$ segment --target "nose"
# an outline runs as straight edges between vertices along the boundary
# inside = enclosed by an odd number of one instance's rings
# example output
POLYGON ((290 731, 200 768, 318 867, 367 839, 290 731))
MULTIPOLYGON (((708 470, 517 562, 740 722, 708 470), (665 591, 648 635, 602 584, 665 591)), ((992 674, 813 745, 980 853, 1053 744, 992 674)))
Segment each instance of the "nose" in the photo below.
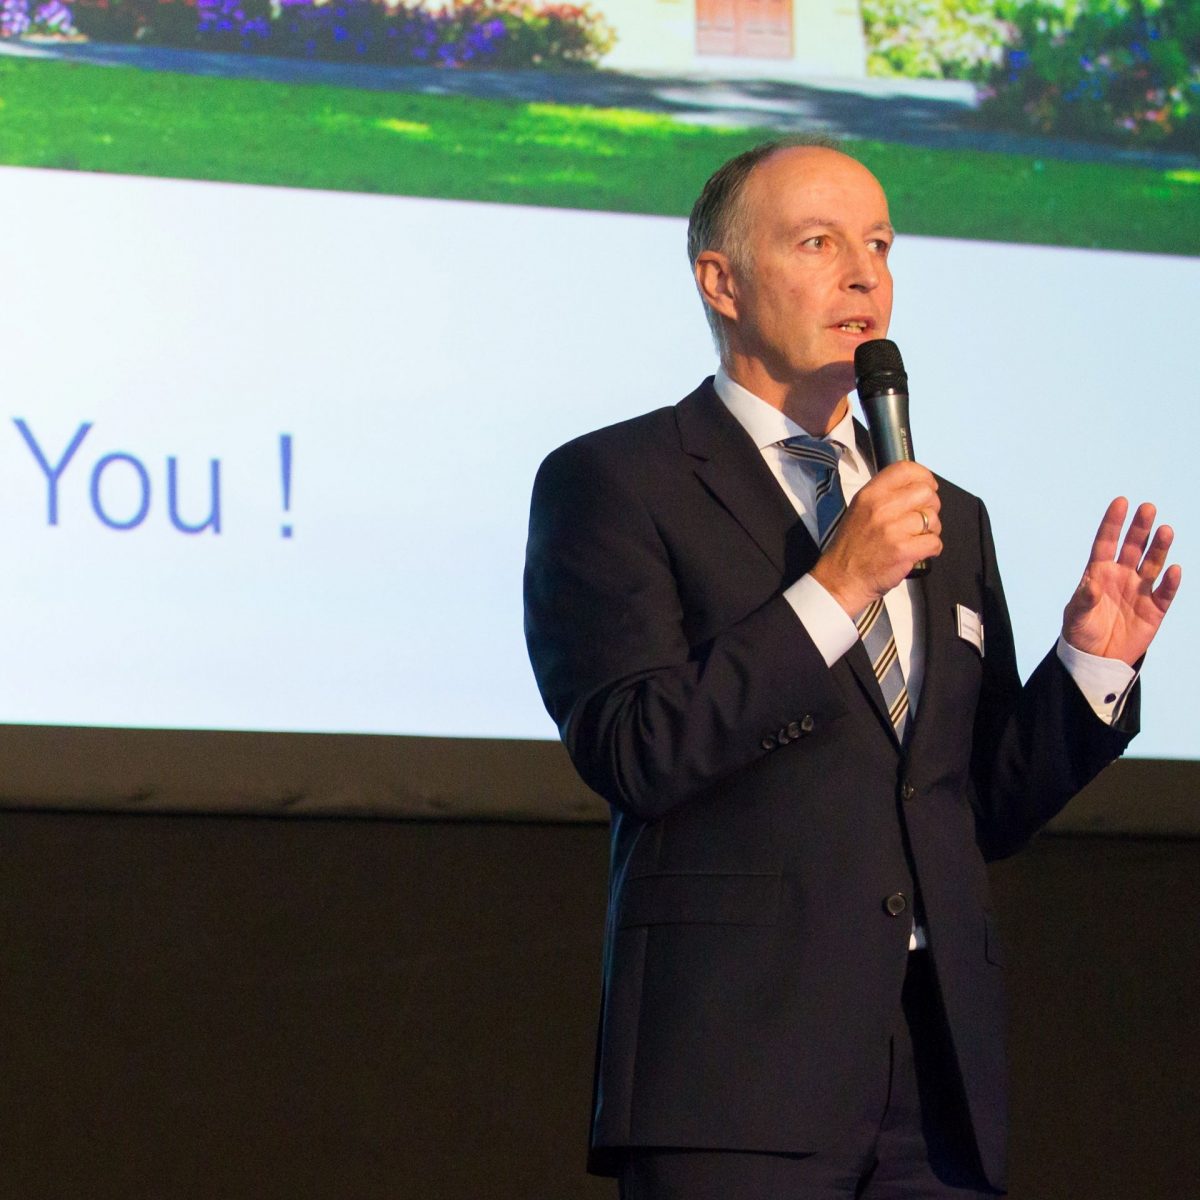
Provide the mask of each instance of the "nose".
POLYGON ((879 286, 881 266, 878 256, 867 246, 860 246, 855 249, 848 260, 845 284, 847 289, 865 294, 879 286))

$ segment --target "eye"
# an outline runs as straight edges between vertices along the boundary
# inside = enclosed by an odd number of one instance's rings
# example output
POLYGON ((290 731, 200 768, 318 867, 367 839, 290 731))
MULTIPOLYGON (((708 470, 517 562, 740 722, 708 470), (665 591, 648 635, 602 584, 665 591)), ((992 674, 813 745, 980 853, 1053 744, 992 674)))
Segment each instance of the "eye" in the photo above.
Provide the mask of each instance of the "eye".
POLYGON ((890 250, 892 244, 886 239, 879 238, 871 239, 867 244, 871 250, 882 257, 886 257, 890 250))
POLYGON ((819 251, 825 248, 829 244, 829 239, 827 235, 815 235, 806 239, 801 243, 802 247, 819 251))

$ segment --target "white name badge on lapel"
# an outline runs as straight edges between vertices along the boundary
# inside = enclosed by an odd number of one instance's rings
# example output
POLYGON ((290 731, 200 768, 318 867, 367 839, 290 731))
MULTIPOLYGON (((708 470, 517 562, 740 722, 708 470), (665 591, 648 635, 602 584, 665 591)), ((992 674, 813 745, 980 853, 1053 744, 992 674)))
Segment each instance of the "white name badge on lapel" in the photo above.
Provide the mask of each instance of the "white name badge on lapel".
POLYGON ((975 647, 982 658, 984 655, 984 629, 981 615, 961 604, 955 604, 955 610, 956 624, 958 636, 975 647))

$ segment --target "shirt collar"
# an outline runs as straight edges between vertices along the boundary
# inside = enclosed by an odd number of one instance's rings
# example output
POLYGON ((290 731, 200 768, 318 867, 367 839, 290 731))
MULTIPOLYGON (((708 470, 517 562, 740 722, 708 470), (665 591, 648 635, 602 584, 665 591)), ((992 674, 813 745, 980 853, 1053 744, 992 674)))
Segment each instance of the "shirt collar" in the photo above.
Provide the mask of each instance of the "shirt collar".
MULTIPOLYGON (((760 451, 791 437, 808 433, 800 425, 729 377, 723 366, 718 368, 714 380, 714 387, 721 400, 750 436, 760 451)), ((845 415, 824 438, 830 442, 840 445, 842 455, 850 458, 856 467, 863 465, 857 451, 852 411, 848 405, 845 415)))

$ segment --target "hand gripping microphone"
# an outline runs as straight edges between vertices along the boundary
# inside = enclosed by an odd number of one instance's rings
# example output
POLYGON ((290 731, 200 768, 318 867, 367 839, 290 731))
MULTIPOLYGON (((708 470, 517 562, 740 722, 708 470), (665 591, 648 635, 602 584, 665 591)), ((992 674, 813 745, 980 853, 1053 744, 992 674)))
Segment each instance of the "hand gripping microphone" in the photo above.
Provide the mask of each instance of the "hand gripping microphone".
MULTIPOLYGON (((909 420, 908 380, 900 353, 894 342, 886 339, 876 339, 859 344, 855 352, 855 380, 860 402, 867 422, 877 470, 900 461, 914 461, 909 420)), ((930 568, 930 560, 921 560, 915 563, 908 577, 912 578, 926 574, 930 568)))

